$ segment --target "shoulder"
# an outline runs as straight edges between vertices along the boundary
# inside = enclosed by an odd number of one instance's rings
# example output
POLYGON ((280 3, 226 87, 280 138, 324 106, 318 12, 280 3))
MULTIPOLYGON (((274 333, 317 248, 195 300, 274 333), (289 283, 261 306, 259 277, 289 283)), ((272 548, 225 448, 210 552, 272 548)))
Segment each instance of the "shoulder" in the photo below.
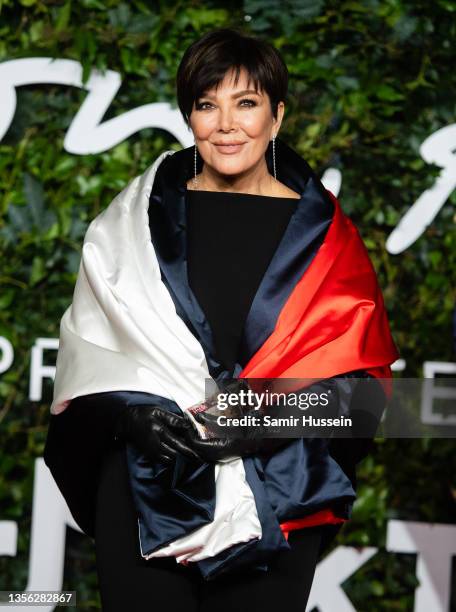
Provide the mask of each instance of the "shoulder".
POLYGON ((176 152, 172 150, 166 150, 159 155, 151 164, 149 164, 142 174, 131 177, 123 189, 116 194, 109 204, 92 219, 88 227, 88 231, 95 229, 100 225, 114 221, 124 214, 128 213, 140 215, 143 209, 147 211, 148 203, 148 196, 152 189, 158 169, 162 166, 166 160, 176 152))

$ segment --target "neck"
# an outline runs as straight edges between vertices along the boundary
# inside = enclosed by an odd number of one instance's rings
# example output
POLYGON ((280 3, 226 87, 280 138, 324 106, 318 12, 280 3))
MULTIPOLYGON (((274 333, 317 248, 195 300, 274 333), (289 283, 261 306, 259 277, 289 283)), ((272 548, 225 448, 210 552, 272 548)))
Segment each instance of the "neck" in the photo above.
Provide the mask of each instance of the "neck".
POLYGON ((262 195, 269 195, 273 189, 274 179, 270 174, 267 167, 266 161, 263 156, 255 166, 242 173, 234 175, 225 175, 221 174, 204 164, 202 172, 197 177, 197 181, 196 188, 209 191, 226 191, 244 193, 250 193, 262 195))

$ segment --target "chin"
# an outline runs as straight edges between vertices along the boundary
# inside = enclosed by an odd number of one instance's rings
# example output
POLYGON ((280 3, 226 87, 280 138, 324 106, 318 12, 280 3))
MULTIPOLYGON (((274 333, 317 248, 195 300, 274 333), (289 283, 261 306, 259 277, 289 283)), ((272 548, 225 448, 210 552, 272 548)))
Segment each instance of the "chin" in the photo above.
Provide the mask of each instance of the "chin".
POLYGON ((246 164, 239 161, 233 160, 228 160, 224 163, 219 163, 214 166, 214 168, 218 173, 223 175, 232 176, 243 173, 248 170, 251 166, 251 164, 246 164))

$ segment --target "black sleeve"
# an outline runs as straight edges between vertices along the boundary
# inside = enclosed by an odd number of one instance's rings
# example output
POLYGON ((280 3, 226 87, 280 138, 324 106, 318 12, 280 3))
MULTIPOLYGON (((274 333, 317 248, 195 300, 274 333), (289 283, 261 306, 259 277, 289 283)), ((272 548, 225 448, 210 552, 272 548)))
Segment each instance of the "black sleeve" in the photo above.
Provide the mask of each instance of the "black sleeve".
MULTIPOLYGON (((65 500, 74 519, 83 532, 93 538, 95 529, 95 506, 99 475, 103 459, 108 449, 119 443, 115 439, 115 429, 118 417, 127 408, 128 403, 125 399, 125 392, 104 392, 74 398, 64 411, 57 415, 51 414, 43 456, 44 460, 65 500)), ((138 396, 144 397, 144 393, 138 393, 138 396)), ((129 392, 130 398, 134 392, 129 392)))

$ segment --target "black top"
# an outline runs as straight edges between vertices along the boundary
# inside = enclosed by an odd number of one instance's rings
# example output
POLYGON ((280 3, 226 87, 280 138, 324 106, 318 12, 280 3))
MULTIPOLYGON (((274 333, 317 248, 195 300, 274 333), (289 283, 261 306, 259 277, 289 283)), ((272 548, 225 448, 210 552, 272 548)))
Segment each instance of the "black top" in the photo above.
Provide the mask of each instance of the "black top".
POLYGON ((228 370, 234 366, 245 321, 257 289, 278 246, 299 200, 295 198, 275 197, 241 193, 186 190, 188 279, 190 287, 207 318, 213 334, 217 357, 228 370))

